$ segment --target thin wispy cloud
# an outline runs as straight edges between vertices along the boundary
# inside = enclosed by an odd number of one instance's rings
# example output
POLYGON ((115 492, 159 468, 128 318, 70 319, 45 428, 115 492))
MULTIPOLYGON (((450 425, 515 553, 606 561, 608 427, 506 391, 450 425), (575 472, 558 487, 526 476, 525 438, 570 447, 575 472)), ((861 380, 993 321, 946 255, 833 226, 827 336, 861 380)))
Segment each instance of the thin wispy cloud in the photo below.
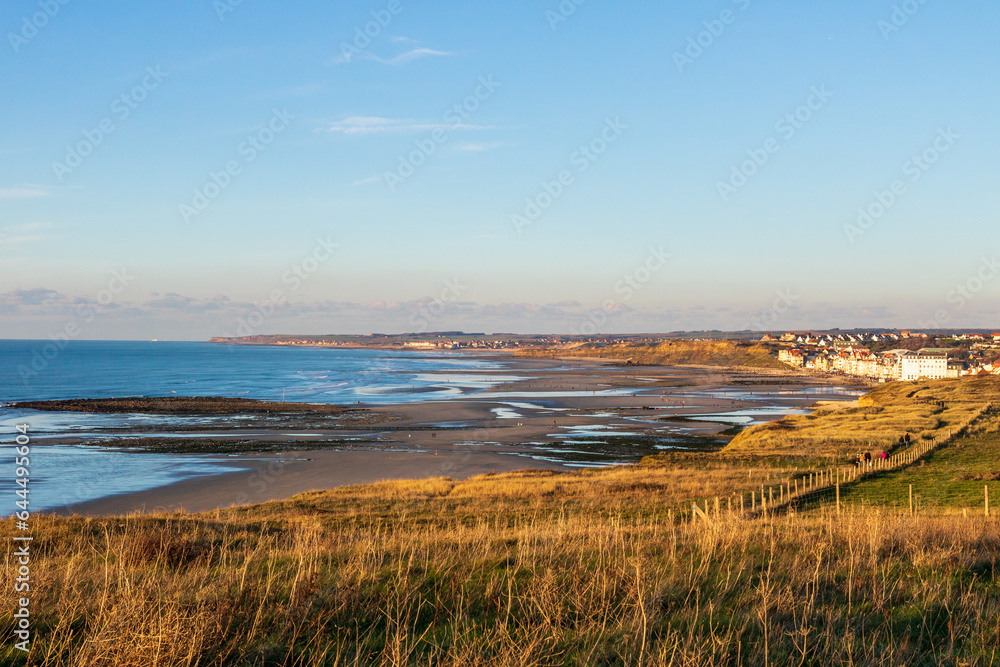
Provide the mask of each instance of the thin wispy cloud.
POLYGON ((383 59, 373 56, 373 59, 384 64, 393 65, 400 65, 422 58, 430 56, 442 56, 440 57, 455 55, 452 53, 426 48, 415 48, 400 54, 390 59, 383 59))
MULTIPOLYGON (((444 57, 456 55, 454 53, 423 47, 417 47, 387 58, 376 55, 368 51, 362 51, 349 54, 343 54, 336 59, 336 64, 346 64, 358 60, 372 61, 391 66, 403 65, 416 60, 428 57, 444 57)), ((396 42, 413 42, 407 38, 392 38, 396 42)))
POLYGON ((459 123, 453 124, 438 122, 422 122, 404 119, 396 119, 373 116, 352 116, 317 129, 321 131, 351 135, 363 135, 401 133, 424 132, 438 130, 447 130, 451 131, 460 130, 478 130, 497 129, 493 126, 488 126, 459 123))
POLYGON ((50 193, 44 188, 40 186, 28 185, 9 188, 0 188, 0 199, 24 199, 48 196, 50 193))
POLYGON ((371 176, 366 178, 360 179, 349 184, 352 187, 362 186, 370 184, 382 182, 382 177, 375 175, 377 176, 371 176))
POLYGON ((50 237, 40 232, 53 226, 48 222, 39 222, 20 225, 16 225, 0 228, 0 246, 8 246, 18 244, 50 240, 50 237))
POLYGON ((499 148, 508 145, 504 142, 464 142, 453 146, 454 150, 465 152, 483 152, 499 148))

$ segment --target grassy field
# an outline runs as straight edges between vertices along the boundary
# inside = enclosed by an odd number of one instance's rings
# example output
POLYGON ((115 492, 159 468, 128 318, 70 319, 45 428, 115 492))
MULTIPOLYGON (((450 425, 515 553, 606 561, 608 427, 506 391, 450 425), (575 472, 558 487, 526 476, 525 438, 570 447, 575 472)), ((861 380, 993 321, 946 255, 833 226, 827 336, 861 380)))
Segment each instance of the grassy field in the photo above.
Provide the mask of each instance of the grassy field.
POLYGON ((770 354, 767 348, 758 344, 738 343, 730 341, 676 341, 657 344, 619 344, 603 346, 581 345, 543 347, 520 350, 514 356, 539 357, 588 357, 615 360, 640 365, 697 365, 727 367, 743 367, 785 370, 790 370, 789 366, 770 354))
POLYGON ((991 504, 998 507, 993 512, 1000 516, 1000 434, 994 432, 958 439, 924 457, 919 464, 900 470, 883 473, 842 491, 842 500, 847 503, 909 508, 909 485, 913 486, 915 503, 917 510, 936 509, 968 510, 973 513, 982 513, 985 499, 984 486, 991 486, 991 504))
MULTIPOLYGON (((464 481, 445 479, 383 483, 304 494, 285 501, 205 513, 102 519, 35 517, 31 559, 34 643, 28 658, 11 646, 16 595, 10 585, 2 588, 0 664, 71 666, 277 665, 606 666, 1000 665, 1000 587, 995 566, 1000 555, 1000 520, 984 517, 976 494, 1000 472, 998 418, 987 410, 961 437, 946 443, 915 466, 843 487, 843 512, 818 502, 797 511, 748 519, 725 511, 711 522, 690 520, 679 511, 692 500, 745 492, 806 469, 809 461, 746 450, 739 454, 653 456, 639 465, 564 474, 540 471, 487 475, 464 481), (910 483, 919 497, 917 516, 910 517, 900 504, 910 483)), ((928 398, 980 405, 992 387, 931 385, 880 389, 866 406, 886 408, 928 398)), ((9 582, 15 578, 14 544, 8 540, 3 573, 9 582)))
MULTIPOLYGON (((572 503, 544 491, 524 497, 535 476, 504 475, 457 484, 443 480, 375 485, 311 494, 286 502, 204 515, 99 520, 46 518, 36 525, 33 566, 36 641, 28 664, 71 665, 796 665, 995 665, 1000 644, 1000 594, 993 569, 1000 549, 1000 524, 982 519, 910 517, 868 509, 834 518, 820 513, 755 520, 723 520, 710 525, 670 522, 654 492, 615 496, 610 485, 592 495, 579 488, 572 503)), ((24 664, 7 643, 1 660, 6 664, 24 664)), ((10 587, 4 588, 4 611, 12 608, 10 587)))

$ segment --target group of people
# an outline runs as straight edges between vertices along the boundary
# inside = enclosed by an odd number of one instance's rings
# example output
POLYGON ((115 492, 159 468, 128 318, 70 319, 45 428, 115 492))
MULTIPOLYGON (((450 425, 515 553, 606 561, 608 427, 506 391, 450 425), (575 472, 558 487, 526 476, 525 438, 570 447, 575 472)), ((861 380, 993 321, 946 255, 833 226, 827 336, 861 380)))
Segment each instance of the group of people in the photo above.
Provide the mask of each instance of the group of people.
MULTIPOLYGON (((872 468, 874 464, 873 461, 878 458, 885 460, 889 457, 886 451, 875 454, 869 451, 859 452, 855 461, 855 465, 860 468, 872 468)), ((897 445, 901 447, 909 445, 911 438, 909 433, 901 435, 897 445)))
POLYGON ((860 468, 872 468, 874 459, 878 458, 887 459, 887 454, 883 451, 874 455, 869 450, 864 452, 859 452, 856 459, 855 464, 860 468))

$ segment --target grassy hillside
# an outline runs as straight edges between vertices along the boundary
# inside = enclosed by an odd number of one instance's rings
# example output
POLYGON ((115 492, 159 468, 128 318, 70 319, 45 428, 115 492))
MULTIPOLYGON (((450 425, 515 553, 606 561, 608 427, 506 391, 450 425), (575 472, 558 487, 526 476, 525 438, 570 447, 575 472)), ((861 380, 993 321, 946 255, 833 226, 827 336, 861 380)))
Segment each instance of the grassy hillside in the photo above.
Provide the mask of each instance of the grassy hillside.
POLYGON ((908 486, 913 485, 916 510, 963 509, 977 515, 984 513, 984 486, 991 486, 991 502, 995 516, 1000 514, 1000 433, 995 432, 960 438, 929 454, 917 465, 877 475, 858 484, 842 489, 842 500, 847 503, 903 507, 908 507, 908 486))
MULTIPOLYGON (((40 518, 34 526, 32 608, 36 636, 30 665, 118 666, 193 665, 803 665, 987 665, 1000 641, 1000 591, 993 566, 1000 551, 1000 525, 980 519, 909 517, 868 510, 833 518, 819 514, 749 520, 725 519, 710 525, 672 522, 665 508, 678 496, 672 471, 635 467, 570 476, 530 473, 487 476, 460 483, 444 479, 380 484, 307 494, 288 501, 206 514, 103 520, 40 518)), ((4 586, 0 627, 11 637, 14 592, 4 586)), ((25 664, 8 642, 0 650, 1 664, 25 664)), ((15 559, 9 542, 4 574, 12 580, 15 559)))
POLYGON ((741 366, 746 367, 790 370, 789 366, 777 360, 765 346, 727 341, 676 341, 657 344, 620 344, 604 346, 581 345, 534 348, 518 351, 516 356, 551 357, 591 357, 615 360, 641 365, 697 365, 731 367, 741 366))
POLYGON ((752 427, 739 434, 723 451, 728 454, 824 455, 839 460, 847 460, 860 450, 891 451, 902 435, 907 434, 916 439, 943 441, 976 423, 978 427, 985 423, 994 424, 1000 415, 1000 378, 987 378, 888 383, 860 398, 856 407, 825 406, 808 415, 790 416, 778 421, 752 427))

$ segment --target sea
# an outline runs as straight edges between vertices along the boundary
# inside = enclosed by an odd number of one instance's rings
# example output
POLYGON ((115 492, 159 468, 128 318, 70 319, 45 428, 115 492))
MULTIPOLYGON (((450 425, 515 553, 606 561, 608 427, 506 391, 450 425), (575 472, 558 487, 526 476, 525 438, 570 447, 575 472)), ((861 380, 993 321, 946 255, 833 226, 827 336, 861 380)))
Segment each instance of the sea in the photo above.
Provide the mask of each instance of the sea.
POLYGON ((506 362, 488 357, 447 352, 433 353, 362 349, 250 346, 195 342, 149 342, 71 341, 63 348, 50 341, 0 341, 0 402, 78 398, 198 396, 218 396, 319 403, 395 404, 409 401, 447 399, 517 378, 505 373, 506 362))
POLYGON ((74 341, 61 345, 54 341, 0 340, 0 509, 5 515, 22 510, 14 504, 28 496, 30 511, 45 510, 107 496, 152 488, 188 478, 235 470, 232 462, 223 457, 141 453, 89 446, 38 445, 31 435, 40 429, 48 434, 73 431, 76 421, 91 423, 106 416, 28 411, 11 408, 11 402, 80 398, 200 396, 220 396, 295 402, 384 405, 427 400, 449 400, 519 378, 505 371, 507 364, 495 358, 446 352, 436 353, 356 349, 244 346, 196 342, 74 341), (17 424, 29 424, 28 474, 28 493, 18 496, 16 453, 17 424))

